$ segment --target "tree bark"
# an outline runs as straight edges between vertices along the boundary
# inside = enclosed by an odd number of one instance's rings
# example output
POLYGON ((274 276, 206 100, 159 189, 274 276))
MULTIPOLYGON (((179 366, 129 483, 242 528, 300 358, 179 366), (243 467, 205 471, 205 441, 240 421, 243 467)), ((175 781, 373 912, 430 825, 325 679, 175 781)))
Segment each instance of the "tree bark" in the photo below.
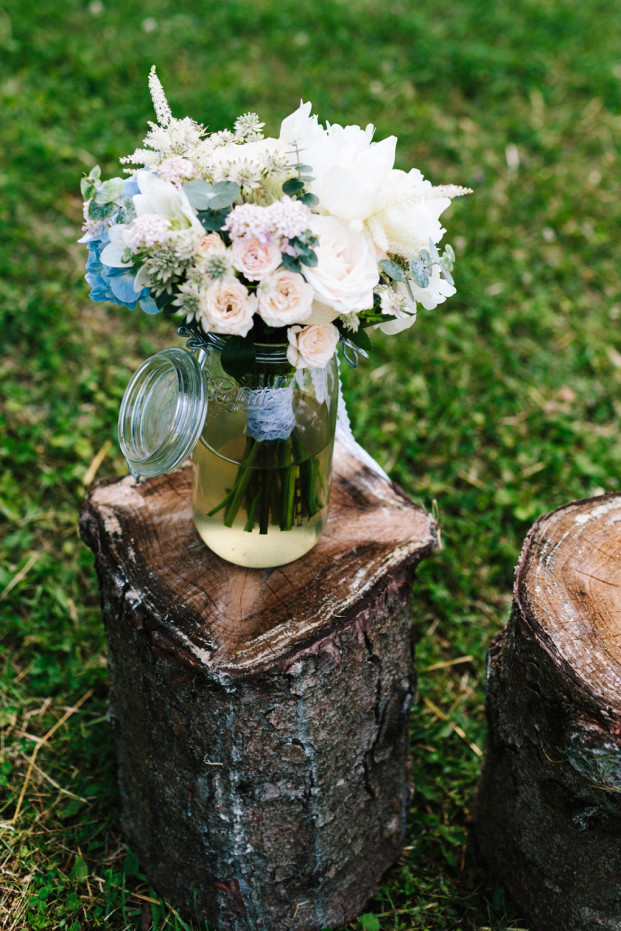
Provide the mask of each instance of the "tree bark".
POLYGON ((402 848, 410 799, 408 718, 415 688, 409 595, 415 566, 435 546, 434 527, 427 513, 339 448, 336 455, 329 523, 321 541, 304 559, 274 570, 235 568, 208 551, 192 527, 190 467, 137 486, 128 478, 94 487, 85 504, 81 525, 83 537, 95 553, 111 672, 110 712, 118 756, 123 828, 152 885, 190 917, 206 920, 214 931, 314 931, 343 923, 356 916, 402 848))
POLYGON ((494 641, 488 655, 486 711, 489 725, 489 743, 475 808, 475 833, 482 853, 530 921, 533 931, 621 931, 621 495, 614 494, 574 502, 538 519, 526 540, 516 572, 513 609, 508 626, 494 641))

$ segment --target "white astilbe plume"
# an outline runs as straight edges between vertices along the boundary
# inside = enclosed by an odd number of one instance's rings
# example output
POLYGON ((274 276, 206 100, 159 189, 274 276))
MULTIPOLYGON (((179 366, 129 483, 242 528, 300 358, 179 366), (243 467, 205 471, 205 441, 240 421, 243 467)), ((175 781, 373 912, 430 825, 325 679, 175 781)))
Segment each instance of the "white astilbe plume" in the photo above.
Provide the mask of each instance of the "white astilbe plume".
POLYGON ((150 72, 148 80, 148 84, 154 108, 159 124, 164 127, 168 126, 172 118, 172 113, 161 83, 157 75, 155 65, 153 65, 150 72))
POLYGON ((392 185, 383 195, 381 209, 366 219, 365 224, 378 251, 408 258, 426 248, 430 239, 435 243, 441 239, 444 231, 439 222, 439 216, 450 204, 452 198, 472 193, 470 189, 455 185, 442 185, 434 186, 414 169, 408 174, 396 170, 391 173, 392 185))
POLYGON ((150 130, 142 143, 149 148, 140 148, 130 155, 120 159, 121 164, 135 164, 150 168, 156 168, 164 161, 175 156, 186 157, 196 149, 205 132, 206 128, 187 117, 182 119, 172 118, 168 126, 164 127, 149 121, 150 130))

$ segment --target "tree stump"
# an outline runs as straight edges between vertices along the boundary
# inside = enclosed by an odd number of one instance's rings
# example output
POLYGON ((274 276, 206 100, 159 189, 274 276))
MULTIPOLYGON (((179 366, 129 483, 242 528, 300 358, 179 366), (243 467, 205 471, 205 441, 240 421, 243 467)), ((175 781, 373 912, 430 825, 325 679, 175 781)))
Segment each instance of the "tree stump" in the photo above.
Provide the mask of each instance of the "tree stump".
POLYGON ((526 540, 516 572, 513 607, 508 627, 493 641, 488 657, 486 712, 489 724, 489 743, 475 808, 475 833, 482 853, 530 921, 533 931, 592 931, 621 928, 621 495, 614 494, 573 502, 537 520, 526 540))
POLYGON ((435 546, 434 527, 429 516, 398 489, 337 448, 329 523, 321 540, 307 557, 279 569, 263 570, 236 568, 208 551, 192 527, 190 466, 137 486, 129 477, 94 487, 87 499, 81 521, 82 535, 96 555, 111 674, 110 711, 118 757, 123 829, 152 885, 189 916, 207 920, 215 931, 315 931, 351 920, 375 892, 382 875, 401 853, 410 799, 408 718, 415 688, 409 597, 415 565, 435 546))

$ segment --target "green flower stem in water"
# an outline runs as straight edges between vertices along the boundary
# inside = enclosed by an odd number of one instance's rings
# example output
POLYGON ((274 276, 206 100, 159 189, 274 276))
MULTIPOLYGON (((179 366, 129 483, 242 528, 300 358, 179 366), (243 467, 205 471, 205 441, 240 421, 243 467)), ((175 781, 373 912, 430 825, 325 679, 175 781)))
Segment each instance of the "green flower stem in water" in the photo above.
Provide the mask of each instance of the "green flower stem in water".
POLYGON ((325 505, 317 493, 317 482, 326 493, 327 484, 317 457, 303 458, 304 451, 297 434, 298 430, 294 429, 290 437, 284 440, 257 440, 248 436, 243 458, 240 462, 233 484, 221 502, 207 514, 211 517, 224 509, 223 526, 232 527, 241 505, 245 504, 247 516, 243 531, 252 532, 258 522, 260 534, 267 534, 271 522, 282 530, 289 530, 314 516, 325 505), (261 468, 261 462, 279 463, 278 467, 261 468))

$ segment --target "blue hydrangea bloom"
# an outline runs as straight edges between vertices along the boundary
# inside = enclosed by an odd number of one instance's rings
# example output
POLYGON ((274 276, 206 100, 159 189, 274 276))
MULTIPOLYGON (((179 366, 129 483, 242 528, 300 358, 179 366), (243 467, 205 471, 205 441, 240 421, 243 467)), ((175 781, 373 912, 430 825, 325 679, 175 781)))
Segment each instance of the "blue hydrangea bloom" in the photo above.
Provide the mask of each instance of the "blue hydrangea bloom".
MULTIPOLYGON (((129 268, 111 268, 101 263, 101 253, 109 241, 108 231, 104 230, 98 237, 86 236, 81 240, 88 243, 89 252, 86 264, 86 281, 91 287, 90 297, 95 302, 111 302, 134 310, 139 302, 142 310, 148 314, 156 314, 161 311, 149 294, 149 289, 145 288, 138 292, 134 289, 134 277, 129 268)), ((130 197, 140 192, 137 183, 133 177, 126 181, 123 193, 130 197)))

